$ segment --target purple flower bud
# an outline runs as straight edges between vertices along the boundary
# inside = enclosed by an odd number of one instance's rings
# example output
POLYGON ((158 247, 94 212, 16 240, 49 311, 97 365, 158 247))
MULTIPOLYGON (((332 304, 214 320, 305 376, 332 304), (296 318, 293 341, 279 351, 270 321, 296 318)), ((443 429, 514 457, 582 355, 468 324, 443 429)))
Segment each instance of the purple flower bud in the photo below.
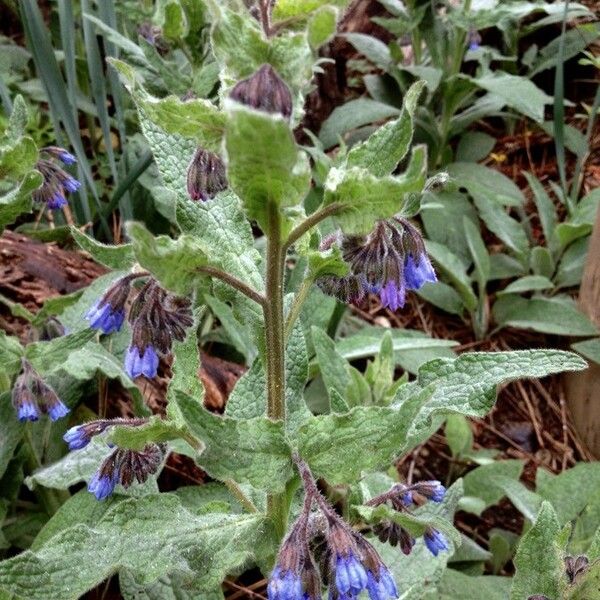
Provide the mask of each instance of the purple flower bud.
POLYGON ((34 373, 32 380, 32 391, 38 400, 38 405, 41 411, 48 414, 53 422, 67 415, 71 411, 60 399, 54 390, 38 375, 34 373))
POLYGON ((141 483, 145 482, 150 475, 156 472, 164 457, 166 446, 161 444, 148 443, 141 452, 128 449, 117 448, 103 461, 98 470, 90 481, 87 489, 95 495, 97 499, 101 500, 112 494, 118 482, 127 489, 135 480, 141 483))
POLYGON ((405 302, 406 291, 403 282, 398 282, 391 280, 384 285, 379 293, 382 307, 387 308, 395 312, 395 311, 404 306, 405 302))
POLYGON ((142 349, 132 345, 126 353, 125 362, 125 369, 130 378, 134 379, 140 375, 144 375, 149 378, 156 377, 159 362, 159 358, 153 346, 149 345, 142 349))
POLYGON ((48 414, 53 422, 61 418, 66 416, 70 411, 70 410, 62 401, 58 400, 58 402, 48 408, 48 414))
POLYGON ((241 81, 235 85, 229 96, 236 101, 261 111, 273 114, 279 113, 289 120, 292 113, 293 103, 290 89, 270 64, 264 64, 250 77, 241 81))
POLYGON ((188 168, 187 177, 187 188, 190 198, 195 201, 205 201, 212 198, 221 191, 227 188, 227 183, 225 167, 219 156, 199 147, 196 151, 188 168))
POLYGON ((437 556, 441 550, 442 551, 449 549, 448 541, 444 535, 439 531, 433 528, 428 528, 424 535, 424 540, 425 544, 431 553, 435 556, 437 556))
POLYGON ((75 156, 73 155, 65 149, 57 146, 49 146, 44 148, 40 151, 45 152, 58 159, 66 165, 71 165, 77 162, 75 156))
POLYGON ((47 207, 52 210, 56 210, 60 209, 68 204, 68 203, 63 193, 58 190, 48 198, 46 202, 47 207))
POLYGON ((401 499, 402 503, 406 506, 410 506, 413 502, 413 495, 411 491, 407 491, 402 495, 401 499))
POLYGON ((482 39, 480 34, 476 30, 472 29, 468 33, 467 40, 468 48, 470 51, 474 51, 479 50, 482 39))
MULTIPOLYGON (((42 186, 33 193, 33 198, 36 202, 45 203, 48 208, 54 210, 59 209, 67 205, 67 201, 65 195, 68 192, 74 192, 78 190, 80 186, 80 182, 67 173, 59 166, 55 162, 41 157, 36 164, 36 169, 42 174, 43 178, 42 186)), ((68 164, 70 154, 57 147, 48 147, 42 150, 56 158, 66 158, 66 164, 68 164)))
POLYGON ((379 572, 379 578, 377 579, 373 573, 369 571, 368 576, 367 589, 369 594, 370 600, 386 600, 389 598, 398 598, 398 594, 395 582, 386 566, 381 566, 379 572))
POLYGON ((278 565, 272 572, 267 588, 268 600, 304 600, 304 594, 300 575, 290 570, 284 572, 278 565))

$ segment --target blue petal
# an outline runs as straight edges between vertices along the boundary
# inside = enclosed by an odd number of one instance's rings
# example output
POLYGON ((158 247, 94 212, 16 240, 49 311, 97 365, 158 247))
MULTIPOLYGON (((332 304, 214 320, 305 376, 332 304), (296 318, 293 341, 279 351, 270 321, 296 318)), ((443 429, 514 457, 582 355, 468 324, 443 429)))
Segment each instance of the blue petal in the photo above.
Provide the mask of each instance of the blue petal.
POLYGON ((385 284, 385 285, 380 292, 380 298, 382 307, 395 311, 399 308, 403 307, 405 303, 405 289, 403 285, 399 288, 395 281, 392 280, 385 284))
POLYGON ((75 163, 77 158, 67 151, 63 149, 59 149, 61 150, 58 153, 58 158, 66 165, 70 165, 75 163))
POLYGON ((76 450, 84 448, 90 442, 90 438, 86 434, 83 426, 79 425, 70 428, 63 436, 63 440, 69 444, 69 450, 76 450))
POLYGON ((67 415, 71 410, 60 400, 53 405, 53 406, 49 408, 48 413, 52 421, 55 421, 67 415))
POLYGON ((349 576, 351 589, 357 593, 366 587, 368 579, 367 574, 362 564, 354 557, 350 556, 347 562, 347 568, 349 576))
POLYGON ((100 476, 97 472, 90 481, 88 487, 88 491, 94 494, 98 500, 102 500, 112 494, 117 482, 117 478, 115 474, 111 476, 105 475, 100 476))
POLYGON ((335 582, 336 586, 340 593, 344 594, 350 590, 350 579, 349 574, 347 568, 346 562, 343 557, 338 557, 336 562, 335 577, 335 582))
POLYGON ((56 192, 53 196, 48 199, 47 203, 47 207, 53 210, 57 210, 68 204, 67 200, 62 193, 56 192))
POLYGON ((138 348, 132 345, 128 350, 125 356, 125 360, 124 364, 125 370, 131 379, 135 379, 137 377, 141 374, 141 369, 139 364, 140 360, 140 357, 138 348))
POLYGON ((418 290, 427 282, 436 282, 437 278, 431 262, 424 252, 415 259, 412 254, 408 254, 405 260, 403 276, 405 281, 406 288, 410 290, 418 290))
POLYGON ((64 187, 67 191, 72 193, 77 191, 81 188, 81 183, 73 177, 69 175, 67 175, 62 182, 64 187))
POLYGON ((17 414, 18 420, 22 422, 27 421, 37 421, 39 418, 39 411, 38 406, 29 402, 26 402, 18 407, 17 414))
POLYGON ((157 373, 158 363, 159 365, 159 359, 157 354, 153 347, 149 345, 145 348, 144 354, 142 358, 142 364, 141 371, 146 377, 151 378, 155 377, 157 373))

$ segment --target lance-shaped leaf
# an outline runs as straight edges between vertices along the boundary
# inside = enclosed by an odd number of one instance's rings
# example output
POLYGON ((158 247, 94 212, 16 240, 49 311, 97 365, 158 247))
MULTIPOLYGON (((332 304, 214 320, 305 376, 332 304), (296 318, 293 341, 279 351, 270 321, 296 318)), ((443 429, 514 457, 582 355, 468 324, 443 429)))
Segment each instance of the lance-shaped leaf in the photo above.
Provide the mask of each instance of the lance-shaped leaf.
POLYGON ((70 354, 78 350, 85 344, 90 341, 96 336, 96 332, 91 329, 87 329, 47 341, 36 342, 28 345, 25 351, 25 357, 31 362, 35 369, 43 373, 48 372, 61 366, 68 358, 70 354))
MULTIPOLYGON (((271 541, 271 530, 261 515, 249 515, 214 513, 199 514, 184 507, 180 499, 175 494, 161 494, 137 499, 130 498, 110 507, 98 522, 92 524, 80 523, 59 532, 33 551, 29 550, 0 564, 0 590, 28 600, 75 600, 114 574, 124 569, 131 573, 138 584, 148 585, 170 574, 181 576, 192 590, 214 590, 229 572, 239 569, 259 553, 267 540, 271 541)), ((194 597, 206 597, 201 592, 194 597)))
POLYGON ((439 418, 446 414, 457 413, 475 417, 484 416, 492 407, 496 398, 496 387, 500 384, 519 378, 532 377, 542 377, 555 373, 581 370, 587 368, 587 363, 576 354, 557 350, 526 350, 522 351, 467 353, 455 359, 438 359, 428 362, 420 368, 416 382, 401 387, 394 401, 395 406, 400 406, 411 397, 417 389, 434 389, 434 393, 421 409, 411 425, 407 436, 405 450, 423 441, 437 429, 439 418))
POLYGON ((421 191, 425 182, 426 172, 426 150, 424 146, 418 146, 413 149, 411 160, 405 173, 399 176, 374 177, 366 168, 352 167, 348 169, 332 168, 325 183, 324 205, 338 203, 342 207, 334 217, 345 234, 365 234, 372 230, 374 221, 387 218, 402 212, 407 203, 409 194, 421 191))
POLYGON ((519 545, 514 561, 516 569, 510 596, 511 600, 520 600, 535 595, 544 595, 550 598, 563 598, 562 592, 566 586, 567 581, 563 554, 567 540, 561 534, 561 529, 555 512, 550 502, 543 502, 534 525, 523 537, 519 545))
POLYGON ((16 139, 0 142, 0 179, 8 178, 17 179, 24 175, 33 168, 38 157, 38 152, 37 147, 33 139, 27 136, 23 136, 16 139))
POLYGON ((132 267, 134 260, 131 244, 116 245, 104 244, 95 240, 72 225, 70 231, 73 238, 77 243, 81 249, 89 253, 95 260, 111 269, 126 269, 132 267))
POLYGON ((4 226, 13 222, 22 213, 31 211, 32 203, 31 193, 35 190, 42 184, 42 175, 37 171, 30 171, 23 179, 17 187, 4 195, 0 196, 0 232, 4 226))
POLYGON ((225 416, 218 416, 204 409, 200 401, 176 390, 174 394, 177 405, 188 427, 195 437, 202 441, 205 448, 197 460, 200 465, 210 476, 221 480, 232 479, 241 483, 247 483, 261 489, 273 491, 281 491, 292 474, 291 450, 286 441, 282 422, 275 422, 263 417, 240 420, 225 416))
POLYGON ((352 167, 360 167, 365 168, 372 174, 379 177, 391 174, 399 163, 407 154, 412 140, 414 127, 413 122, 413 117, 417 104, 418 99, 426 82, 418 81, 411 86, 404 97, 402 111, 399 117, 378 128, 368 139, 352 148, 347 157, 347 166, 352 167))
POLYGON ((310 168, 306 155, 298 149, 292 132, 287 122, 283 117, 254 110, 233 102, 227 102, 228 119, 226 131, 227 173, 230 186, 242 200, 249 218, 256 220, 265 232, 270 230, 269 211, 299 205, 310 188, 310 168))
POLYGON ((224 131, 225 115, 209 100, 197 98, 183 101, 175 96, 170 96, 160 99, 154 97, 146 91, 137 79, 134 69, 122 61, 112 58, 108 60, 117 69, 137 105, 142 108, 146 117, 168 134, 176 134, 196 141, 197 145, 214 152, 219 152, 224 131))

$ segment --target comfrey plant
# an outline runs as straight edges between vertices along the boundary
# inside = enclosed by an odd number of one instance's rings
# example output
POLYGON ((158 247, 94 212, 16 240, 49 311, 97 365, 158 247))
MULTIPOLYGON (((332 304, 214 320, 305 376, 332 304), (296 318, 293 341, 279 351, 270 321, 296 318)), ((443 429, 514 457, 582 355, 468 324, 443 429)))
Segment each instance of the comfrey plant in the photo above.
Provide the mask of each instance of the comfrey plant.
MULTIPOLYGON (((412 146, 413 114, 423 84, 409 89, 400 116, 379 128, 365 141, 332 157, 297 144, 294 134, 317 62, 315 49, 334 33, 338 10, 331 5, 261 2, 259 22, 241 2, 205 2, 212 56, 219 73, 219 100, 152 96, 132 66, 112 60, 134 100, 174 215, 177 236, 155 236, 139 223, 127 224, 128 244, 108 247, 73 229, 76 242, 114 271, 97 282, 63 312, 72 333, 25 347, 11 341, 10 352, 24 356, 44 377, 66 373, 81 380, 101 373, 120 380, 133 396, 132 419, 95 419, 73 426, 63 437, 73 452, 30 477, 31 484, 70 486, 84 478, 89 487, 64 503, 33 550, 0 563, 0 589, 21 596, 76 598, 116 572, 126 594, 203 597, 217 593, 225 577, 256 566, 269 578, 269 598, 317 599, 328 586, 332 598, 353 599, 365 592, 374 600, 399 597, 411 587, 401 572, 420 573, 412 561, 446 561, 462 539, 450 523, 463 489, 460 480, 447 491, 436 481, 399 483, 381 471, 432 434, 451 412, 481 417, 494 405, 496 385, 510 379, 585 368, 585 362, 572 353, 550 350, 466 354, 422 363, 413 382, 403 379, 364 397, 356 392, 363 384, 342 358, 307 306, 334 302, 320 291, 354 302, 375 293, 390 310, 401 309, 409 290, 438 283, 418 230, 409 220, 417 213, 427 174, 425 146, 412 146), (251 360, 220 415, 203 408, 198 337, 207 333, 199 324, 208 304, 229 327, 230 338, 249 340, 251 360), (160 494, 156 480, 170 451, 190 455, 213 483, 160 494), (162 362, 168 381, 166 414, 150 416, 130 378, 155 378, 162 362), (315 407, 304 391, 316 371, 327 383, 327 396, 315 407), (35 572, 52 573, 41 582, 29 566, 35 560, 35 572), (308 151, 315 166, 315 186, 308 151)), ((396 366, 391 340, 387 355, 391 374, 396 366)), ((70 394, 64 405, 74 409, 78 396, 70 394)))

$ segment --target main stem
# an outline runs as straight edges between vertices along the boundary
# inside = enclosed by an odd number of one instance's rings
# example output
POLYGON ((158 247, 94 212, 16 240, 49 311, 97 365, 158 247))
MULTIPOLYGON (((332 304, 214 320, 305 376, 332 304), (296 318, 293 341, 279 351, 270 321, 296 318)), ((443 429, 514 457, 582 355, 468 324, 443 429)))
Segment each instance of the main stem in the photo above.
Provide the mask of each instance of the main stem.
MULTIPOLYGON (((276 421, 285 421, 285 358, 283 299, 283 286, 285 251, 282 241, 281 228, 281 218, 277 205, 270 204, 268 210, 267 248, 266 255, 267 260, 266 271, 266 302, 264 306, 265 333, 266 337, 267 387, 267 413, 269 418, 276 421)), ((284 493, 269 495, 267 507, 269 516, 273 520, 277 532, 280 536, 284 535, 287 522, 287 505, 284 493)))

